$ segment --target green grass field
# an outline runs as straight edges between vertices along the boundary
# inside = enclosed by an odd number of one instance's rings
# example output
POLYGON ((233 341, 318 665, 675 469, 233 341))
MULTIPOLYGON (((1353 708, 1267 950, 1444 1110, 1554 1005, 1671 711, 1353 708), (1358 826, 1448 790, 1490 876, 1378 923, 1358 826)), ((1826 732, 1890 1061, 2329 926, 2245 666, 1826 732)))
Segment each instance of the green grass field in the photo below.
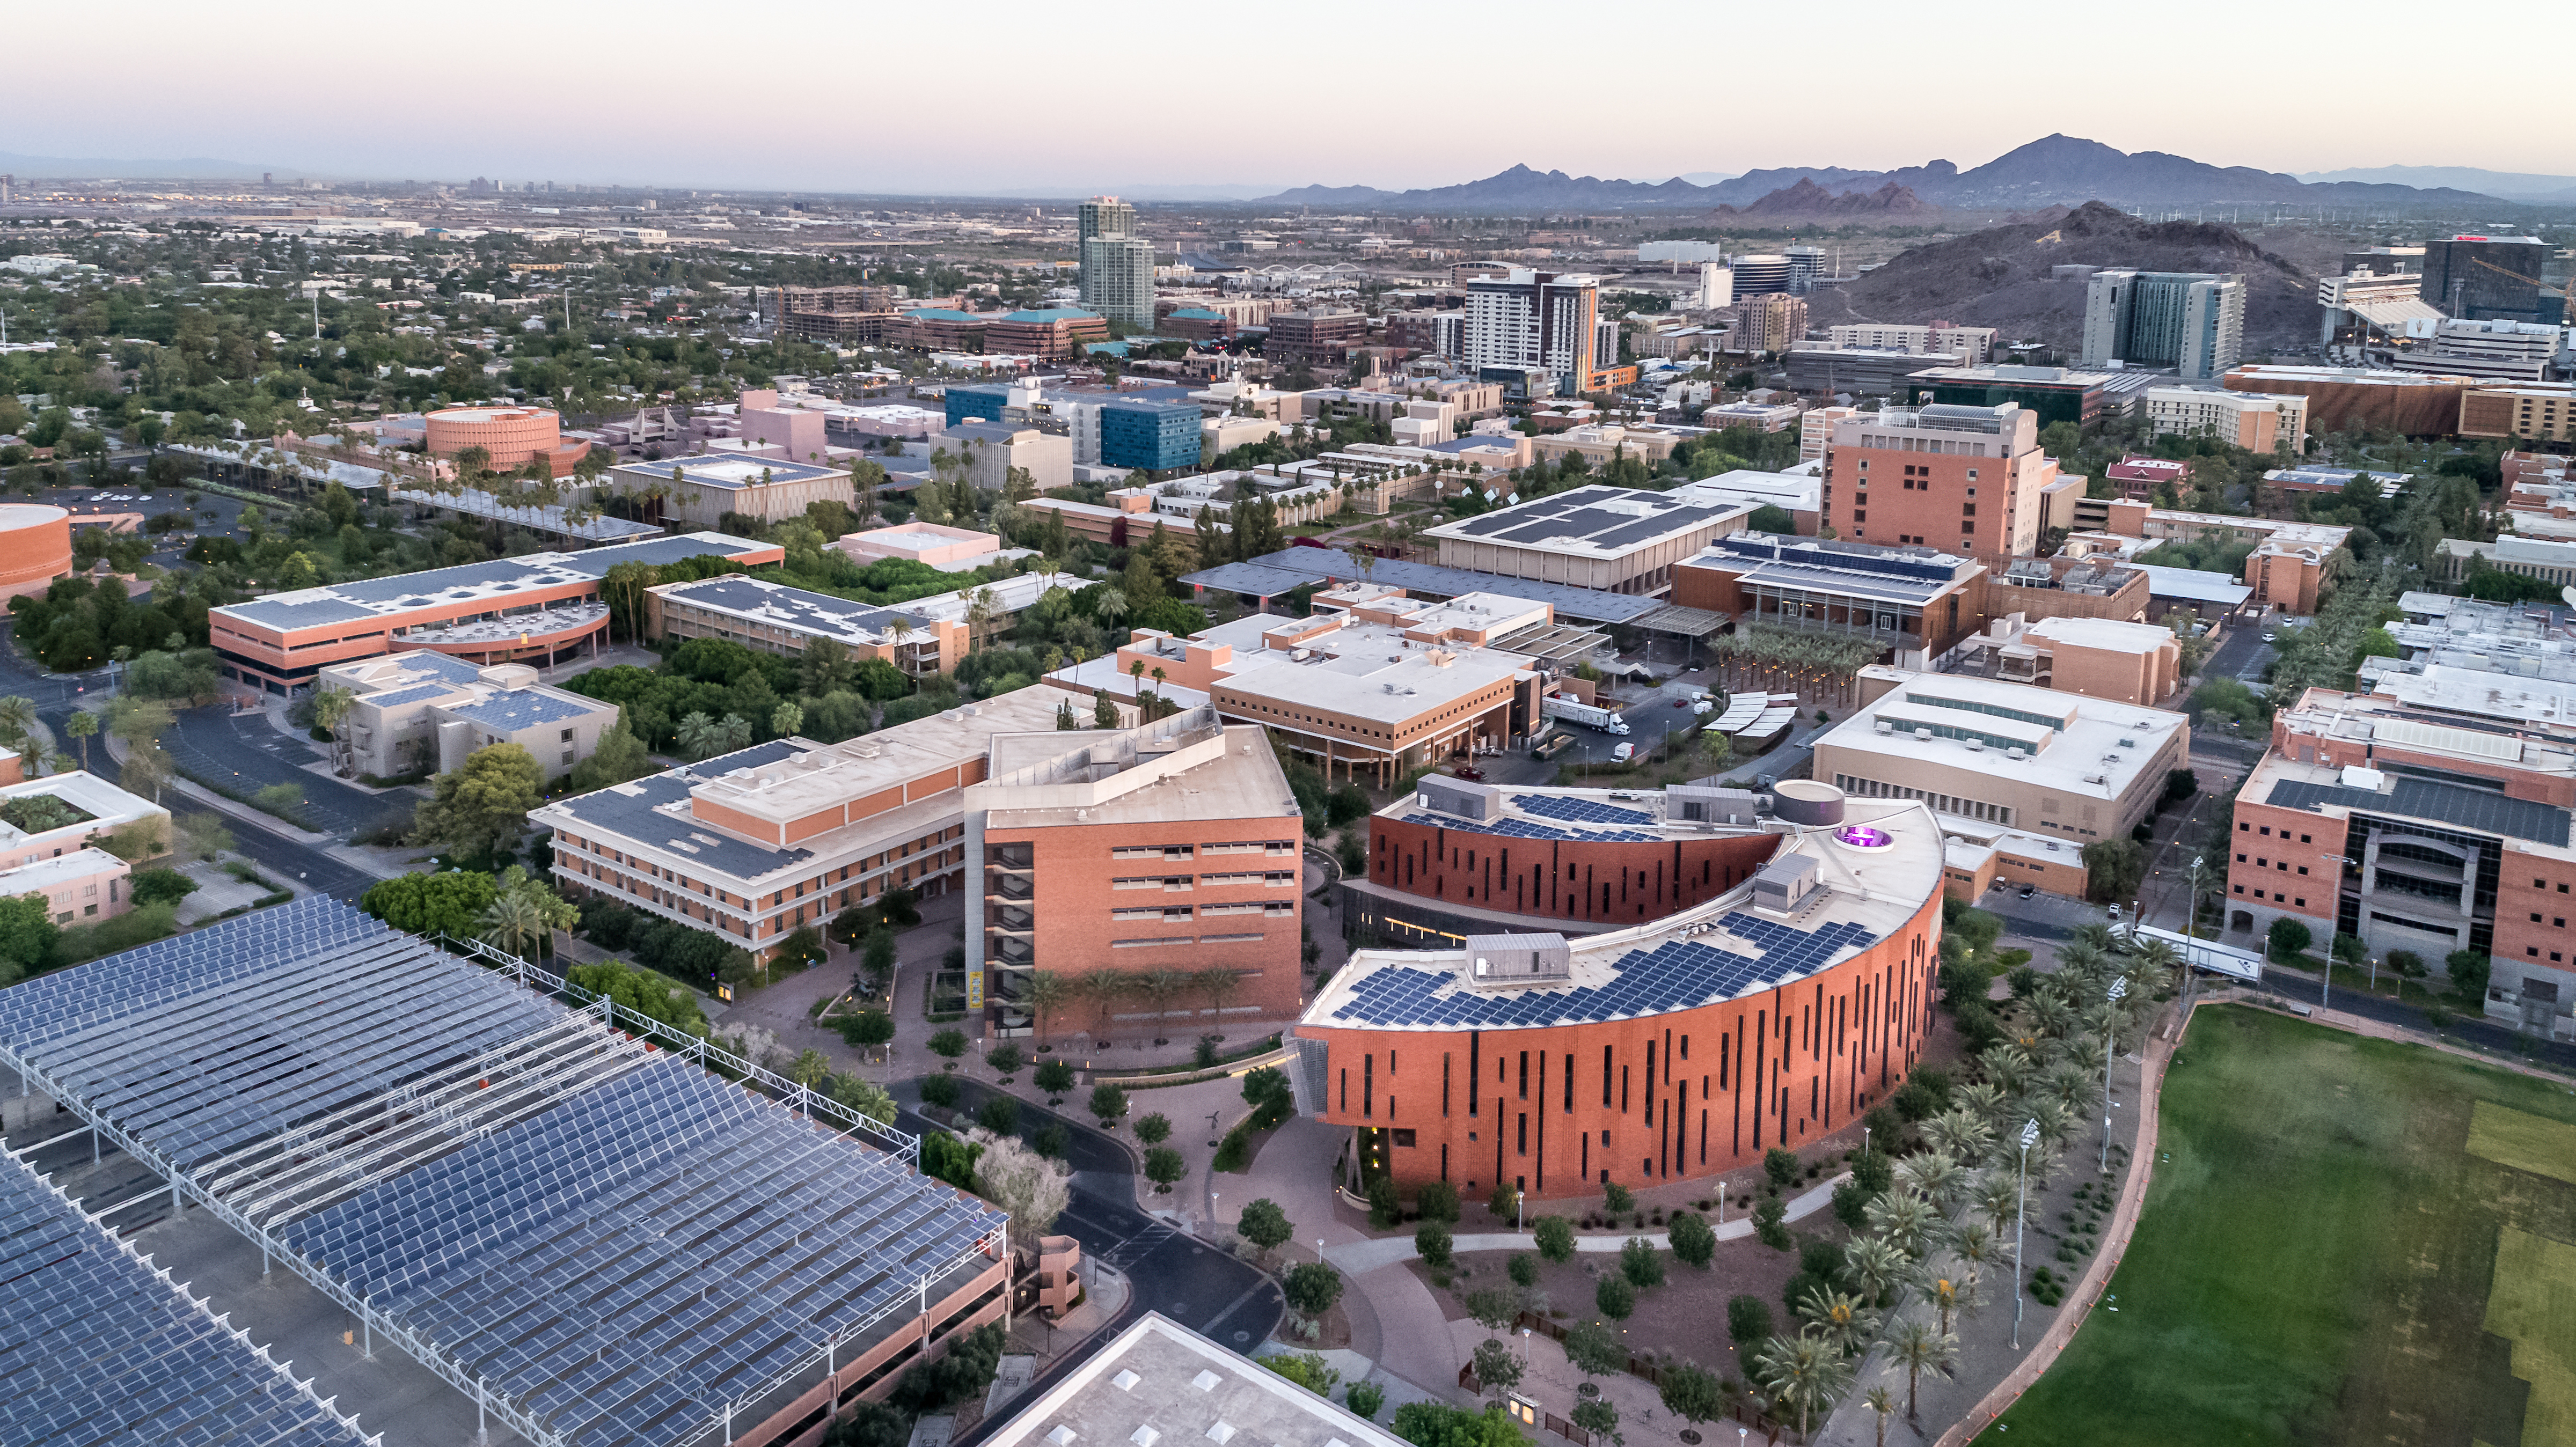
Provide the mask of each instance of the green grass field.
POLYGON ((2576 1447, 2576 1196, 2566 1143, 2576 1139, 2576 1096, 2566 1088, 2418 1048, 2366 1040, 2245 1006, 2202 1009, 2163 1089, 2159 1166, 2135 1238, 2108 1286, 2119 1311, 2095 1311, 2053 1368, 1979 1442, 2020 1447, 2042 1444, 2384 1444, 2429 1447, 2576 1447))

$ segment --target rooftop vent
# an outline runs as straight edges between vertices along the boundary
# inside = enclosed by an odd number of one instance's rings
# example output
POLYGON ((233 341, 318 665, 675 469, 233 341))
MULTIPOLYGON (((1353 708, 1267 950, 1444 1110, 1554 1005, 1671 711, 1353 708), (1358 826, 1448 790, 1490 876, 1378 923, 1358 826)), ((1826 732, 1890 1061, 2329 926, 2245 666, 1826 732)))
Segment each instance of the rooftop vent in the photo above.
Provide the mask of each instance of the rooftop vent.
POLYGON ((1919 726, 1913 730, 1917 740, 1928 742, 1933 738, 1932 728, 1919 726))
POLYGON ((2014 760, 2022 760, 2028 757, 2026 750, 2018 745, 2007 749, 2008 757, 2014 760))
POLYGON ((1875 722, 1875 733, 1881 736, 1890 736, 1893 732, 1893 726, 1889 721, 1881 719, 1875 722))
POLYGON ((1982 740, 1974 738, 1964 740, 1966 748, 1973 752, 1983 752, 1986 746, 1982 740))

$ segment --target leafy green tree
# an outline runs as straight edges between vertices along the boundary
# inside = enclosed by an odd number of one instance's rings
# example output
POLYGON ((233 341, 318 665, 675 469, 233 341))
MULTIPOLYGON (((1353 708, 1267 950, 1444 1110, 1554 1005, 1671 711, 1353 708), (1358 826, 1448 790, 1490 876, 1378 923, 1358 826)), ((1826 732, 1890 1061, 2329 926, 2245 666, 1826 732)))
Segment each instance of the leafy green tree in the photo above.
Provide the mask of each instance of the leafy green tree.
POLYGON ((1236 1225, 1237 1234, 1266 1254, 1285 1244, 1293 1235, 1293 1225, 1274 1201, 1262 1197, 1250 1203, 1244 1209, 1236 1225))
POLYGON ((2493 963, 2490 955, 2474 950, 2454 951, 2446 957, 2445 965, 2456 998, 2465 1003, 2477 1005, 2481 1008, 2491 980, 2493 963))
POLYGON ((1666 1408, 1676 1416, 1701 1425, 1724 1418, 1728 1412, 1727 1390, 1715 1374, 1688 1362, 1667 1362, 1660 1371, 1659 1396, 1666 1408))
POLYGON ((1067 1062, 1060 1060, 1047 1060, 1039 1064, 1033 1074, 1033 1082, 1039 1089, 1052 1095, 1059 1095, 1071 1089, 1075 1082, 1075 1072, 1067 1062))
POLYGON ((1089 1100, 1089 1112, 1101 1121, 1104 1128, 1114 1128, 1115 1122, 1127 1114, 1128 1104, 1125 1092, 1118 1086, 1106 1083, 1095 1086, 1089 1100))
POLYGON ((1351 1383, 1345 1390, 1344 1403, 1349 1410, 1366 1420, 1373 1420, 1384 1407, 1385 1395, 1383 1388, 1364 1381, 1351 1383))
POLYGON ((1612 1376, 1626 1371, 1631 1354, 1618 1332, 1601 1321, 1587 1320, 1567 1329, 1561 1343, 1571 1364, 1588 1377, 1612 1376))
POLYGON ((1517 1188, 1508 1182, 1498 1182, 1489 1196, 1487 1206, 1498 1220, 1515 1221, 1520 1208, 1521 1194, 1517 1188))
POLYGON ((825 1091, 837 1102, 883 1124, 893 1124, 897 1114, 897 1103, 881 1085, 852 1074, 845 1073, 832 1077, 825 1091))
POLYGON ((1516 1252, 1507 1259, 1506 1266, 1508 1275, 1515 1285, 1525 1290, 1536 1287, 1540 1278, 1538 1259, 1530 1252, 1516 1252))
POLYGON ((1275 1353, 1256 1359, 1261 1365, 1329 1400, 1331 1388, 1341 1380, 1338 1371, 1330 1367, 1318 1353, 1275 1353))
POLYGON ((1665 1283, 1666 1275, 1661 1256, 1647 1240, 1641 1237, 1631 1237, 1623 1244, 1620 1256, 1621 1273, 1630 1284, 1641 1290, 1660 1286, 1665 1283))
POLYGON ((2313 937, 2308 926, 2292 918, 2282 917, 2274 920, 2268 932, 2268 941, 2272 958, 2276 961, 2284 962, 2294 960, 2310 947, 2313 937))
POLYGON ((953 1060, 962 1056, 968 1048, 968 1042, 963 1032, 949 1027, 934 1033, 926 1043, 934 1053, 953 1060))
POLYGON ((139 872, 132 875, 129 881, 131 901, 137 905, 174 904, 200 888, 196 882, 174 869, 159 868, 139 872))
POLYGON ((1613 1320, 1626 1320, 1633 1313, 1636 1302, 1636 1287, 1623 1275, 1603 1275, 1596 1288, 1596 1306, 1603 1316, 1613 1320))
POLYGON ((442 933, 461 938, 476 937, 482 917, 498 893, 499 881, 491 874, 452 870, 435 874, 409 874, 372 885, 361 898, 361 909, 401 931, 430 937, 442 933))
POLYGON ((1747 1348, 1774 1335, 1773 1318, 1767 1303, 1759 1297, 1747 1294, 1739 1294, 1729 1298, 1726 1309, 1729 1338, 1740 1348, 1747 1348))
POLYGON ((2147 860, 2144 847, 2126 836, 2094 840, 2083 847, 2080 856, 2087 872, 2087 896, 2091 899, 2116 902, 2134 899, 2145 874, 2147 860))
POLYGON ((1474 1349, 1472 1356, 1472 1368, 1482 1389, 1497 1394, 1507 1393, 1519 1384, 1524 1373, 1520 1358, 1502 1340, 1489 1338, 1474 1349))
POLYGON ((1283 1295, 1288 1309, 1310 1320, 1319 1319, 1337 1303, 1344 1284, 1340 1272, 1325 1262, 1307 1262, 1292 1267, 1283 1280, 1283 1295))
POLYGON ((644 747, 621 717, 621 722, 603 733, 591 756, 578 762, 567 777, 565 789, 570 794, 588 793, 647 776, 656 770, 644 747))
POLYGON ((1692 1267, 1705 1270, 1712 1260, 1717 1238, 1713 1229, 1705 1219, 1694 1212, 1681 1212, 1674 1216, 1668 1233, 1674 1256, 1692 1267))
POLYGON ((525 829, 527 812, 543 800, 544 772, 524 747, 507 743, 487 746, 469 755, 459 770, 437 777, 432 798, 418 807, 414 837, 418 843, 466 858, 487 858, 510 846, 525 829))
POLYGON ((1552 1263, 1562 1264, 1572 1259, 1576 1249, 1572 1223, 1565 1217, 1552 1215, 1539 1218, 1534 1224, 1535 1244, 1539 1253, 1552 1263))
POLYGON ((61 934, 46 896, 31 893, 0 900, 0 984, 8 984, 45 965, 53 954, 61 934))
POLYGON ((1386 1229, 1399 1224, 1402 1216, 1402 1208, 1398 1187, 1390 1175, 1380 1175, 1369 1183, 1367 1191, 1371 1225, 1378 1229, 1386 1229))
POLYGON ((1446 1225, 1436 1220, 1424 1220, 1417 1226, 1414 1238, 1415 1249, 1422 1260, 1437 1268, 1448 1268, 1452 1258, 1452 1234, 1446 1225))
POLYGON ((976 1120, 979 1127, 996 1136, 1015 1136, 1019 1127, 1019 1102, 1008 1095, 995 1094, 987 1098, 977 1110, 976 1120))
POLYGON ((1800 1174, 1800 1160, 1794 1152, 1778 1147, 1766 1149, 1763 1164, 1769 1187, 1775 1191, 1784 1190, 1795 1184, 1800 1174))
POLYGON ((1148 1145, 1159 1145, 1169 1138, 1173 1132, 1172 1124, 1164 1114, 1157 1112, 1140 1119, 1134 1127, 1137 1138, 1148 1145))
POLYGON ((1177 1150, 1169 1147, 1153 1147, 1145 1153, 1145 1174, 1156 1186, 1158 1193, 1168 1193, 1173 1185, 1181 1179, 1186 1169, 1183 1158, 1177 1150))

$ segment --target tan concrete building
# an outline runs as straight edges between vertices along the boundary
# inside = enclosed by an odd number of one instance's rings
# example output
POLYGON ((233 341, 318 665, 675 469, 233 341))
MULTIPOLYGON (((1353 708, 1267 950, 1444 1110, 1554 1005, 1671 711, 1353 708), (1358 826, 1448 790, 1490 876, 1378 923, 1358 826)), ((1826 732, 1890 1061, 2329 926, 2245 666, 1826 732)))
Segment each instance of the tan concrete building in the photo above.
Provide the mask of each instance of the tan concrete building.
POLYGON ((2149 388, 2145 397, 2147 414, 2155 435, 2205 436, 2263 454, 2285 445, 2296 455, 2305 449, 2308 401, 2304 395, 2203 389, 2174 386, 2149 388))
POLYGON ((1704 504, 1666 493, 1604 486, 1586 486, 1424 530, 1422 537, 1437 542, 1440 565, 1621 593, 1657 595, 1670 589, 1673 570, 1715 539, 1741 532, 1755 505, 1748 503, 1704 504))
POLYGON ((2188 764, 2189 722, 2185 715, 2030 685, 1871 666, 1859 675, 1860 709, 1814 745, 1814 778, 1860 796, 1924 799, 1936 812, 2078 844, 2124 836, 2151 812, 2171 770, 2188 764))
POLYGON ((343 729, 353 772, 387 778, 426 771, 451 772, 462 767, 468 754, 493 744, 508 743, 524 747, 548 777, 560 777, 595 752, 600 738, 619 721, 619 706, 541 684, 535 668, 513 664, 482 666, 425 649, 335 664, 320 671, 317 687, 342 689, 356 696, 343 729))
POLYGON ((2180 684, 2180 645, 2174 633, 2160 625, 2098 617, 2044 616, 2033 621, 2018 613, 1995 619, 1981 641, 1994 655, 1992 677, 2001 681, 2031 684, 2113 702, 2155 706, 2168 702, 2180 684))
POLYGON ((1752 297, 1737 304, 1738 320, 1728 342, 1728 350, 1738 352, 1779 352, 1806 335, 1808 324, 1808 304, 1804 299, 1783 293, 1773 293, 1752 297))
POLYGON ((2565 385, 2485 386, 2463 392, 2458 432, 2463 437, 2510 437, 2532 442, 2576 442, 2576 389, 2565 385))
POLYGON ((844 469, 782 457, 708 454, 658 462, 625 464, 611 469, 603 479, 611 490, 646 502, 646 521, 713 527, 728 513, 769 523, 802 516, 812 502, 829 500, 849 504, 855 496, 851 474, 844 469))
MULTIPOLYGON (((2348 526, 2158 509, 2140 501, 2110 500, 2104 504, 2107 519, 2104 531, 2115 536, 2193 542, 2213 537, 2252 543, 2255 550, 2247 559, 2241 581, 2255 589, 2252 601, 2300 614, 2313 614, 2350 558, 2346 546, 2351 530, 2348 526)), ((2153 551, 2137 553, 2137 561, 2152 566, 2157 562, 2153 551)))

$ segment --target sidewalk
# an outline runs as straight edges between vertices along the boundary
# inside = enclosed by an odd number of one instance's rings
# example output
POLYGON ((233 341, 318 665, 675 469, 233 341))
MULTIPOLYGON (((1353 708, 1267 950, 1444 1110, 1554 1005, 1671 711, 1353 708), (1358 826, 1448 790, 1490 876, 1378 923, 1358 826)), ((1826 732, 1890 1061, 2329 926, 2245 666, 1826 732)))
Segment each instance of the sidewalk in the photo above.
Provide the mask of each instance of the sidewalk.
MULTIPOLYGON (((1411 1259, 1417 1255, 1410 1236, 1371 1238, 1328 1253, 1327 1259, 1350 1275, 1371 1270, 1379 1266, 1411 1259)), ((1496 1250, 1535 1250, 1534 1232, 1462 1233, 1453 1237, 1453 1250, 1459 1253, 1496 1250)), ((1577 1234, 1574 1245, 1578 1253, 1617 1254, 1632 1236, 1641 1236, 1658 1250, 1670 1250, 1668 1231, 1577 1234)), ((1846 1171, 1789 1200, 1785 1220, 1796 1222, 1830 1206, 1834 1188, 1850 1176, 1846 1171)), ((1719 1241, 1745 1239, 1754 1235, 1754 1224, 1749 1216, 1739 1216, 1715 1227, 1719 1241)))

